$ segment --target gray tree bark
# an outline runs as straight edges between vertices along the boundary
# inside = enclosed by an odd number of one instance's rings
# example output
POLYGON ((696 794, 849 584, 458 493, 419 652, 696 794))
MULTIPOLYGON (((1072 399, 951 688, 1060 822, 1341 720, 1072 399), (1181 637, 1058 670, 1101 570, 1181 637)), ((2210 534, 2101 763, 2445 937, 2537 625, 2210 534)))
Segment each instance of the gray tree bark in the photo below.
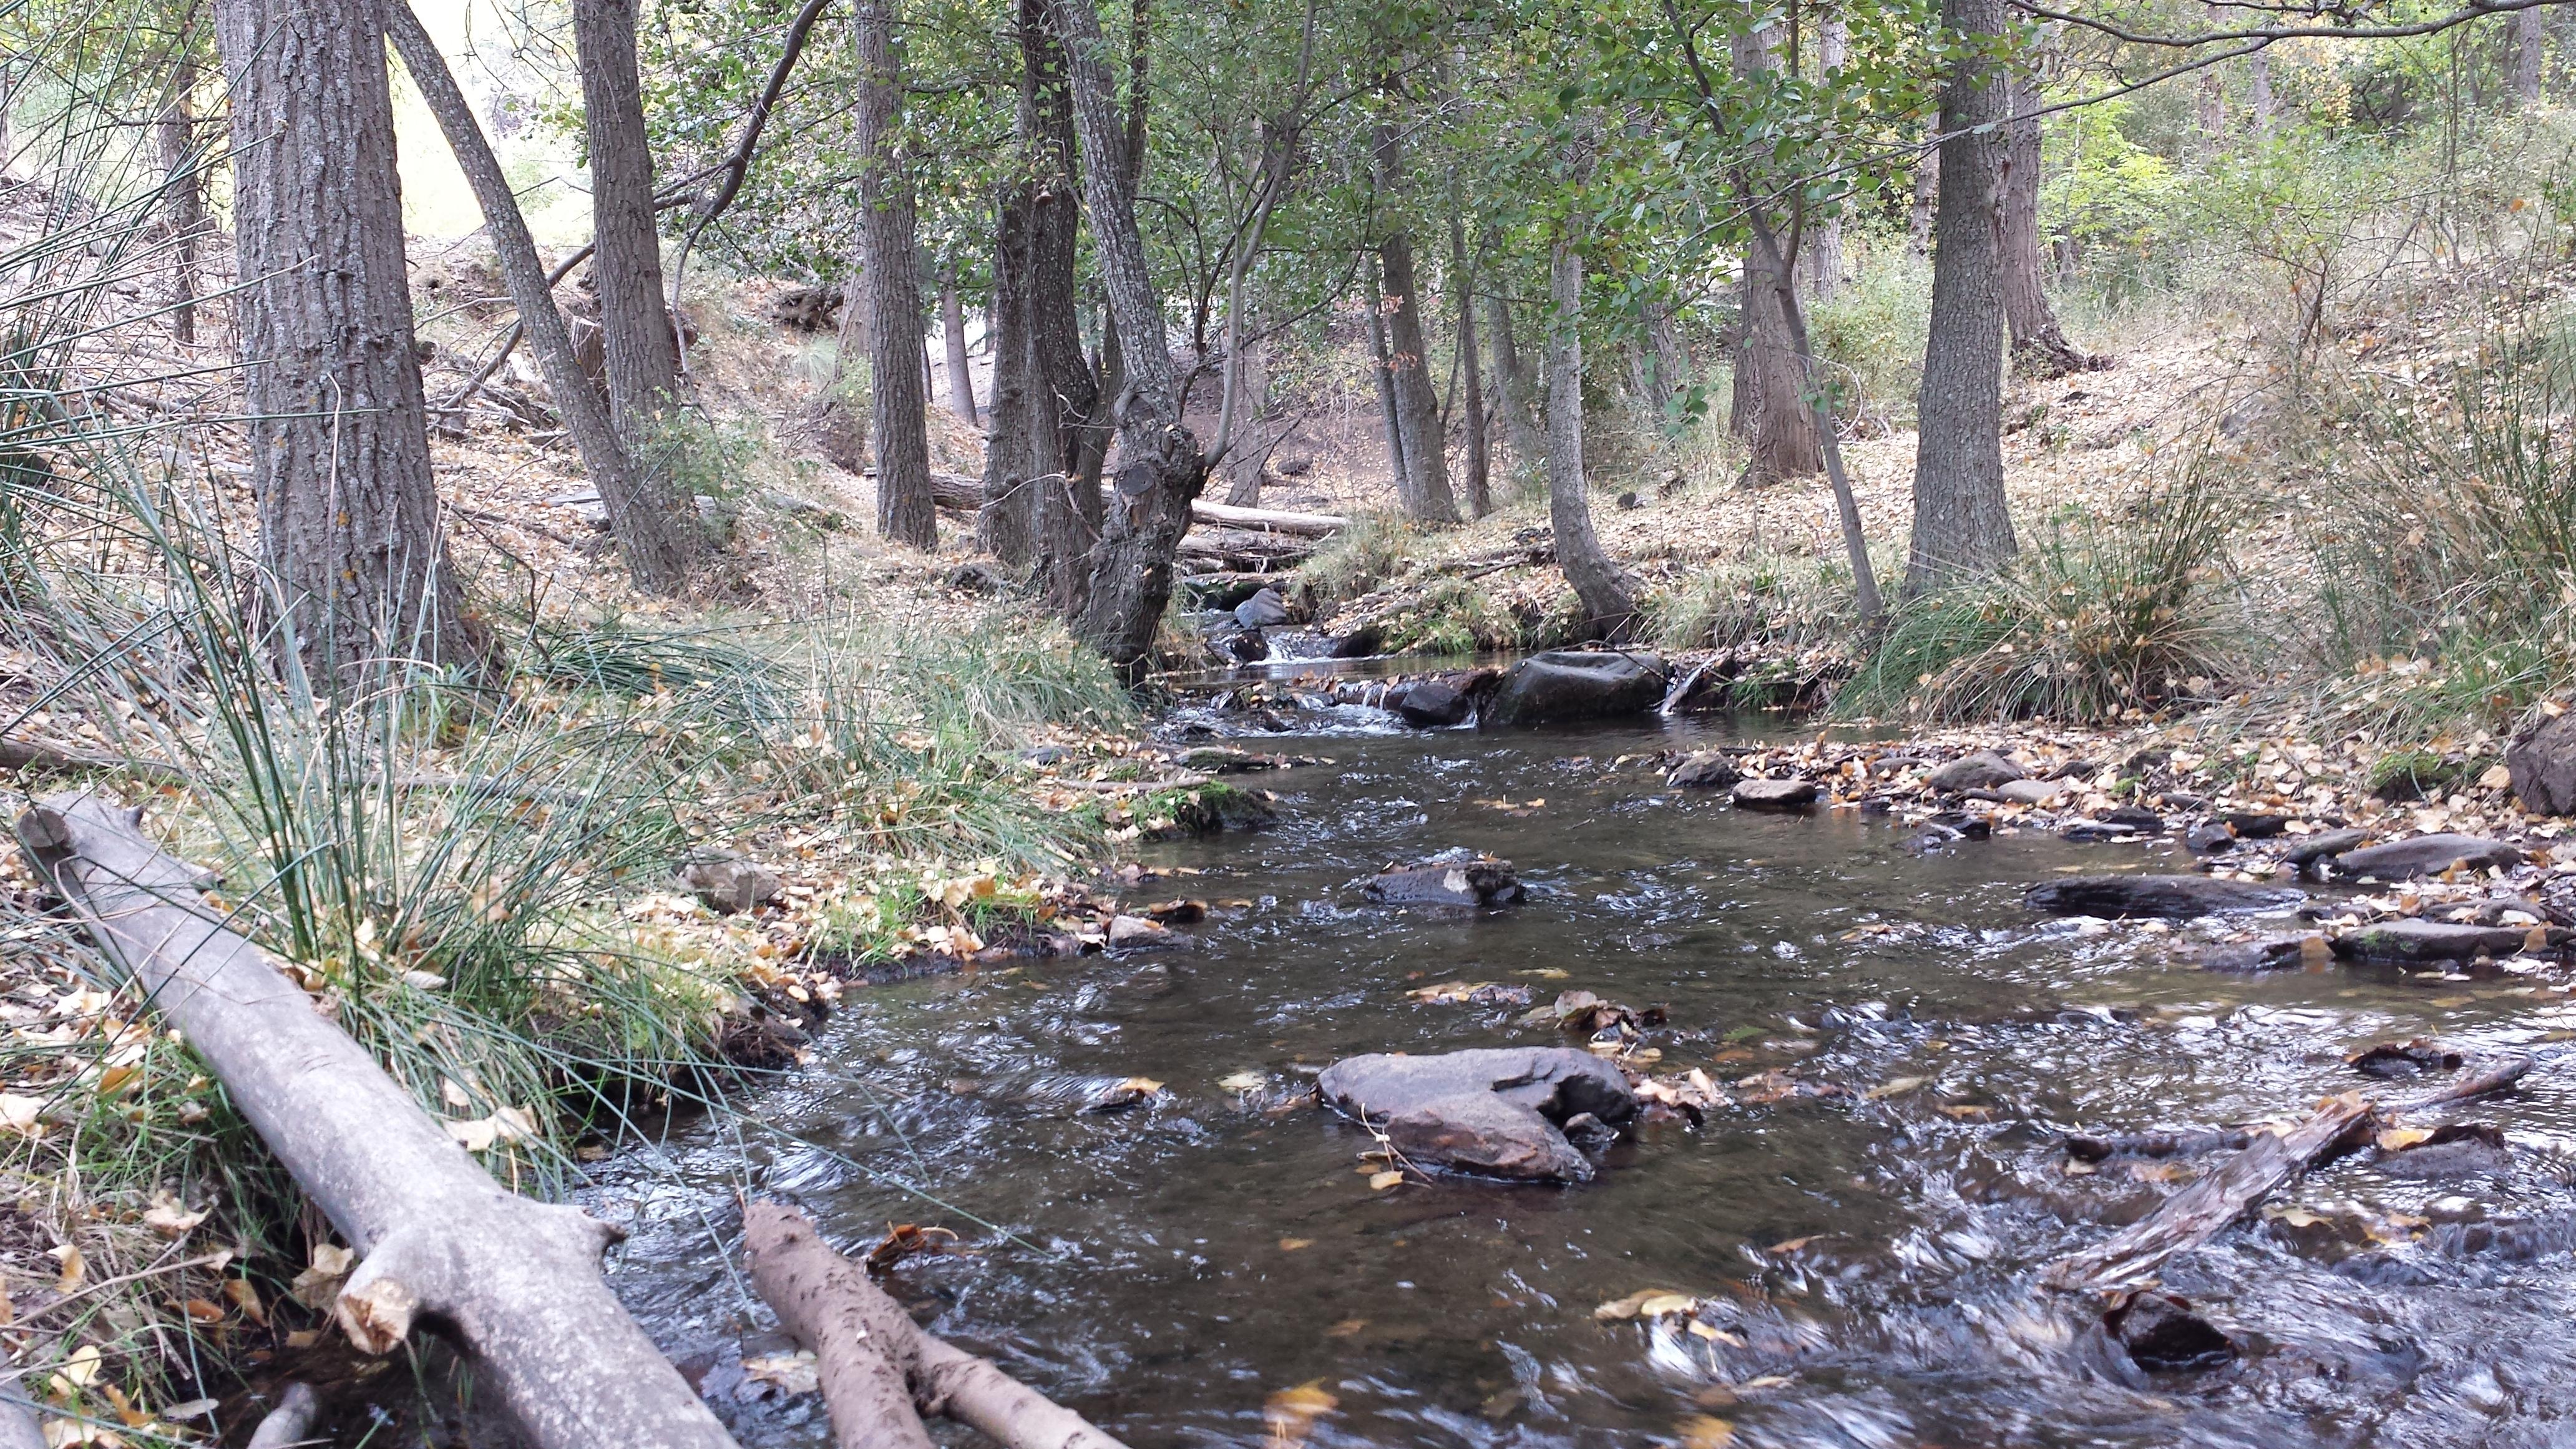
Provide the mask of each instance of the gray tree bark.
POLYGON ((2269 69, 2268 51, 2257 50, 2247 57, 2249 104, 2253 129, 2258 138, 2268 140, 2272 135, 2275 109, 2269 69))
MULTIPOLYGON (((2001 370, 2005 324, 2002 292, 2001 217, 2007 138, 1997 126, 2010 93, 1993 60, 1961 60, 1944 82, 1941 105, 1940 189, 1929 335, 1919 396, 1913 527, 1905 586, 1908 596, 1993 569, 2018 551, 2004 489, 2000 436, 2001 370)), ((1990 39, 2004 26, 2002 0, 1943 0, 1944 27, 1956 38, 1974 43, 1990 39)))
POLYGON ((1451 275, 1449 285, 1454 297, 1456 338, 1463 405, 1464 485, 1469 516, 1480 518, 1492 511, 1487 417, 1483 395, 1478 335, 1475 320, 1473 272, 1465 243, 1463 220, 1453 208, 1449 232, 1451 275))
POLYGON ((860 155, 861 273, 868 320, 878 530, 883 537, 924 550, 937 548, 936 513, 931 491, 925 406, 923 332, 916 253, 914 199, 899 153, 903 77, 894 31, 896 0, 858 0, 852 24, 860 70, 856 138, 860 155))
MULTIPOLYGON (((213 878, 161 852, 136 830, 136 815, 85 793, 54 795, 19 820, 19 836, 39 874, 71 903, 106 954, 203 1059, 252 1128, 362 1259, 333 1303, 339 1323, 360 1350, 381 1356, 401 1346, 416 1325, 439 1324, 471 1353, 479 1382, 495 1386, 537 1449, 735 1449, 734 1441, 608 1290, 599 1273, 601 1252, 618 1234, 573 1206, 541 1204, 506 1191, 257 947, 228 930, 201 898, 213 878)), ((373 28, 373 5, 348 6, 373 28)))
POLYGON ((668 595, 684 590, 699 535, 693 507, 680 508, 635 465, 578 357, 512 187, 438 48, 404 0, 387 0, 385 13, 392 41, 477 196, 501 271, 554 402, 598 491, 631 576, 639 589, 668 595))
POLYGON ((1390 477, 1401 507, 1408 484, 1405 444, 1385 316, 1385 295, 1376 254, 1369 257, 1369 283, 1371 303, 1368 322, 1374 381, 1390 477))
POLYGON ((216 33, 231 84, 239 326, 252 485, 259 505, 261 562, 317 689, 364 661, 392 657, 464 664, 479 654, 440 528, 407 278, 384 33, 374 5, 316 6, 293 0, 221 0, 216 33))
MULTIPOLYGON (((203 182, 196 140, 196 117, 193 104, 199 69, 193 52, 186 49, 190 37, 183 36, 170 84, 171 98, 156 120, 156 132, 165 179, 165 203, 173 237, 172 268, 172 328, 176 341, 192 345, 197 337, 195 300, 198 268, 198 249, 206 229, 203 182)), ((0 160, 5 160, 5 140, 0 140, 0 160)))
POLYGON ((1032 382, 1034 367, 1029 330, 1030 217, 1033 188, 1024 182, 1005 186, 997 210, 994 263, 995 282, 990 320, 993 361, 987 452, 977 526, 977 545, 1013 568, 1026 567, 1033 555, 1037 476, 1052 470, 1053 462, 1041 463, 1032 429, 1032 382))
MULTIPOLYGON (((1383 313, 1386 326, 1396 425, 1402 440, 1402 470, 1398 478, 1399 503, 1407 517, 1426 522, 1454 524, 1460 520, 1448 479, 1438 394, 1431 377, 1408 229, 1398 224, 1383 233, 1376 248, 1383 271, 1383 313)), ((1374 152, 1381 197, 1391 204, 1399 193, 1403 161, 1393 125, 1380 123, 1375 136, 1374 152)))
POLYGON ((1929 256, 1932 247, 1934 218, 1939 188, 1939 150, 1935 148, 1919 153, 1912 171, 1908 218, 1908 247, 1916 256, 1929 256))
MULTIPOLYGON (((2042 168, 2042 125, 2036 114, 2009 122, 2004 158, 2005 173, 2000 217, 2003 302, 2015 367, 2034 377, 2049 378, 2096 367, 2101 363, 2066 340, 2045 289, 2047 268, 2039 231, 2039 205, 2042 168)), ((2012 85, 2004 103, 2011 113, 2031 111, 2039 102, 2037 86, 2026 78, 2012 85)))
POLYGON ((1550 270, 1552 307, 1546 341, 1547 475, 1551 522, 1559 565, 1583 608, 1587 636, 1614 641, 1630 638, 1639 622, 1633 584, 1602 549, 1591 523, 1583 452, 1582 349, 1580 326, 1584 264, 1570 238, 1560 235, 1553 244, 1550 270))
POLYGON ((2516 50, 2515 87, 2517 97, 2526 105, 2537 104, 2543 97, 2546 12, 2537 6, 2518 11, 2515 16, 2514 33, 2516 50))
POLYGON ((680 397, 677 338, 667 306, 654 199, 653 167, 645 125, 635 42, 636 0, 573 0, 572 16, 584 98, 585 131, 591 174, 595 252, 592 275, 596 281, 612 418, 634 456, 652 472, 666 472, 659 435, 663 411, 680 397))
MULTIPOLYGON (((1830 300, 1842 284, 1846 265, 1842 216, 1838 213, 1813 218, 1808 231, 1807 255, 1803 263, 1812 297, 1817 303, 1830 300)), ((1818 56, 1820 74, 1831 84, 1848 59, 1849 25, 1840 10, 1830 10, 1818 20, 1818 56)))
POLYGON ((1103 525, 1100 482, 1110 434, 1100 382, 1084 352, 1076 271, 1081 204, 1081 176, 1064 47, 1046 0, 1019 0, 1018 31, 1022 54, 1021 102, 1026 109, 1033 188, 1030 230, 1029 322, 1032 353, 1032 433, 1059 482, 1041 491, 1036 522, 1037 563, 1050 609, 1072 619, 1086 607, 1090 581, 1089 556, 1103 525))
POLYGON ((964 321, 952 269, 942 279, 939 304, 951 410, 970 425, 981 423, 973 384, 964 321))
POLYGON ((1503 418, 1516 469, 1530 474, 1544 464, 1545 452, 1544 442, 1532 412, 1536 388, 1517 348, 1509 299, 1499 288, 1487 299, 1496 361, 1495 376, 1496 408, 1503 418))
MULTIPOLYGON (((1748 248, 1744 259, 1729 427, 1750 449, 1744 480, 1754 485, 1814 473, 1822 467, 1821 446, 1805 393, 1806 372, 1794 352, 1772 264, 1758 250, 1748 248)), ((1731 40, 1732 64, 1739 79, 1754 77, 1778 68, 1776 27, 1739 31, 1731 40)), ((1794 268, 1794 249, 1777 264, 1794 268)))

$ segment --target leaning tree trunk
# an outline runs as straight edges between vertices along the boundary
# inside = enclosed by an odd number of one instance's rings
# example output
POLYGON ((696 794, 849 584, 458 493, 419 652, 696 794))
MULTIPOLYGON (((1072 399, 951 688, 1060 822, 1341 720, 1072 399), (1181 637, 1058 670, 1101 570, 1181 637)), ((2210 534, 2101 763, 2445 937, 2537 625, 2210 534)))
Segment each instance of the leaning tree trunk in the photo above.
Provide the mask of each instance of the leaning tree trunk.
POLYGON ((655 472, 663 472, 662 417, 679 395, 677 335, 666 302, 654 197, 654 180, 636 56, 636 0, 573 0, 572 15, 584 100, 585 133, 591 172, 595 254, 593 262, 612 418, 633 455, 655 472))
POLYGON ((182 51, 170 81, 170 98, 155 123, 165 181, 167 213, 172 232, 172 330, 177 342, 192 345, 196 340, 196 293, 199 244, 205 230, 204 193, 196 142, 193 99, 198 80, 198 67, 192 52, 184 49, 194 37, 181 36, 182 51))
POLYGON ((936 549, 936 508, 931 495, 923 376, 924 366, 913 194, 897 153, 903 80, 894 31, 896 0, 858 0, 853 25, 860 68, 856 137, 860 160, 862 282, 868 318, 878 526, 881 536, 921 549, 936 549))
POLYGON ((1483 397, 1478 339, 1474 311, 1473 276, 1465 244, 1463 222, 1453 208, 1449 232, 1451 269, 1450 288, 1454 295, 1456 337, 1463 404, 1464 484, 1470 516, 1480 518, 1492 511, 1487 421, 1483 397))
POLYGON ((1516 470, 1526 475, 1534 473, 1545 461, 1545 445, 1533 413, 1535 386, 1517 349, 1509 299, 1499 288, 1489 298, 1488 308, 1496 359, 1495 380, 1497 411, 1502 415, 1516 470))
POLYGON ((1114 492, 1092 560, 1090 597, 1072 622, 1074 631, 1132 678, 1140 676, 1172 592, 1172 558, 1190 521, 1190 507, 1205 482, 1207 462, 1185 420, 1164 333, 1164 317, 1134 215, 1135 186, 1125 165, 1115 86, 1103 62, 1104 45, 1093 0, 1053 0, 1085 158, 1085 186, 1099 264, 1123 358, 1123 396, 1116 421, 1119 453, 1114 492))
MULTIPOLYGON (((1941 184, 1928 341, 1919 395, 1913 527, 1905 589, 1908 596, 1993 569, 2018 551, 2004 488, 1999 419, 2004 329, 2000 214, 2007 138, 1995 123, 2004 116, 2009 87, 1998 82, 1994 61, 1967 56, 1958 61, 1944 84, 1941 105, 1941 184)), ((2003 0, 1943 0, 1944 27, 1963 43, 1989 42, 2004 27, 2003 0)))
POLYGON ((201 897, 213 879, 162 852, 138 832, 136 815, 83 792, 52 796, 19 820, 19 836, 41 875, 72 905, 105 953, 223 1083, 227 1098, 361 1258, 333 1304, 338 1321, 356 1348, 380 1356, 403 1346, 415 1326, 435 1325, 463 1342, 482 1382, 496 1388, 537 1449, 734 1449, 734 1441, 606 1288, 599 1259, 618 1232, 572 1206, 542 1204, 506 1191, 259 949, 231 932, 201 897))
MULTIPOLYGON (((1460 520, 1447 477, 1444 438, 1437 391, 1432 381, 1408 230, 1396 225, 1383 235, 1376 250, 1383 270, 1383 313, 1386 327, 1395 420, 1402 444, 1402 471, 1398 476, 1399 501, 1406 516, 1419 521, 1453 524, 1460 520)), ((1379 126, 1375 150, 1381 191, 1392 198, 1400 178, 1401 162, 1393 126, 1379 126)))
MULTIPOLYGON (((1823 466, 1821 445, 1805 394, 1808 378, 1794 351, 1774 263, 1750 247, 1744 258, 1729 429, 1749 445, 1745 482, 1763 483, 1815 473, 1823 466)), ((1749 81, 1778 68, 1776 29, 1768 26, 1738 34, 1732 42, 1732 64, 1739 81, 1749 81)), ((1795 268, 1794 250, 1775 264, 1795 268)))
POLYGON ((1569 237, 1558 237, 1551 252, 1551 318, 1546 340, 1547 475, 1551 520, 1558 561, 1584 612, 1586 636, 1617 641, 1631 636, 1638 622, 1633 585, 1603 550, 1594 531, 1588 501, 1583 450, 1582 351, 1580 324, 1584 263, 1569 237))
POLYGON ((375 5, 317 6, 297 0, 225 0, 217 7, 217 35, 231 83, 241 353, 245 366, 243 417, 259 514, 261 561, 316 686, 362 662, 391 656, 466 663, 478 654, 440 528, 406 270, 383 27, 375 5))
POLYGON ((631 576, 639 589, 670 595, 684 589, 697 535, 693 510, 683 514, 636 466, 579 360, 512 187, 439 50, 404 0, 389 0, 385 10, 391 39, 477 196, 501 271, 554 402, 598 491, 631 576))
POLYGON ((971 425, 980 421, 969 361, 965 327, 952 267, 942 278, 939 302, 951 411, 971 425))
POLYGON ((1036 528, 1039 573, 1050 609, 1072 619, 1085 608, 1090 584, 1089 557, 1102 525, 1099 485, 1108 439, 1099 380, 1083 350, 1076 268, 1081 211, 1080 174, 1064 48, 1045 0, 1019 0, 1017 27, 1022 57, 1021 97, 1032 160, 1029 302, 1032 357, 1032 430, 1047 466, 1060 479, 1039 498, 1036 528))
MULTIPOLYGON (((2046 263, 2040 243, 2038 218, 2042 159, 2042 126, 2036 114, 2009 121, 2001 213, 2002 292, 2013 361, 2018 368, 2032 377, 2049 378, 2095 367, 2100 361, 2073 346, 2064 336, 2045 290, 2046 263)), ((2026 112, 2037 106, 2038 88, 2025 80, 2013 86, 2004 103, 2010 112, 2026 112)))
POLYGON ((996 215, 993 300, 990 322, 993 363, 986 462, 977 521, 977 546, 1014 568, 1024 567, 1032 557, 1035 492, 1031 481, 1053 465, 1041 465, 1031 427, 1031 357, 1027 297, 1031 188, 1023 181, 1004 187, 996 215))

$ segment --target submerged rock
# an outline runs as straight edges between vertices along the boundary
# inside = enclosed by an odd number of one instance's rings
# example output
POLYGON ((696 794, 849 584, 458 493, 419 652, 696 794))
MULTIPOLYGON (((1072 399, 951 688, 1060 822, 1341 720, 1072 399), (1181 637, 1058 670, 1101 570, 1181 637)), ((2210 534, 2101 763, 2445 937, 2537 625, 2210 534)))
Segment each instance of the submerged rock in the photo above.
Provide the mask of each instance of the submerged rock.
POLYGON ((2283 855, 2284 863, 2304 870, 2322 862, 2330 861, 2366 845, 2373 837, 2373 832, 2358 827, 2318 833, 2299 840, 2283 855))
POLYGON ((2462 834, 2444 833, 2416 837, 2344 852, 2335 859, 2336 867, 2347 875, 2385 880, 2402 880, 2443 873, 2456 866, 2477 870, 2518 865, 2527 857, 2520 847, 2504 842, 2462 834))
POLYGON ((2265 911, 2296 903, 2305 895, 2297 889, 2199 876, 2122 874, 2072 877, 2035 886, 2025 896, 2030 909, 2058 914, 2111 917, 2149 916, 2181 919, 2217 914, 2265 911))
POLYGON ((2183 1371, 2213 1368, 2235 1359, 2238 1348, 2226 1334, 2192 1310, 2188 1301, 2176 1295, 2151 1290, 2130 1293, 2104 1315, 2105 1328, 2139 1367, 2153 1371, 2183 1371))
POLYGON ((1316 1087, 1324 1104, 1384 1131, 1394 1148, 1414 1163, 1521 1181, 1570 1183, 1590 1181, 1596 1170, 1561 1128, 1586 1114, 1604 1127, 1626 1122, 1638 1112, 1638 1100, 1619 1070, 1586 1051, 1564 1048, 1475 1049, 1431 1057, 1379 1054, 1344 1059, 1322 1073, 1316 1087))
POLYGON ((1782 810, 1803 808, 1817 801, 1819 791, 1815 782, 1801 778, 1774 779, 1761 778, 1742 780, 1733 787, 1731 799, 1739 807, 1782 810))
POLYGON ((1390 866, 1363 886, 1364 893, 1372 900, 1394 905, 1433 905, 1470 908, 1516 904, 1526 896, 1510 861, 1465 852, 1455 852, 1410 866, 1390 866))
POLYGON ((1732 787, 1743 778, 1742 772, 1731 757, 1720 751, 1704 751, 1688 755, 1666 775, 1666 785, 1677 788, 1709 788, 1722 789, 1732 787))
POLYGON ((2351 928, 2337 935, 2332 943, 2335 954, 2346 959, 2382 962, 2467 961, 2481 957, 2506 957, 2523 950, 2527 932, 2520 927, 2492 926, 2403 918, 2351 928))
POLYGON ((1927 775, 1925 783, 1934 790, 1953 793, 1976 789, 1993 789, 2025 777, 2025 772, 2010 760, 1995 752, 1987 751, 1970 755, 1941 766, 1927 775))
POLYGON ((1552 651, 1525 658, 1507 672, 1479 718, 1480 726, 1528 725, 1624 716, 1648 712, 1662 702, 1669 671, 1662 657, 1653 653, 1552 651))

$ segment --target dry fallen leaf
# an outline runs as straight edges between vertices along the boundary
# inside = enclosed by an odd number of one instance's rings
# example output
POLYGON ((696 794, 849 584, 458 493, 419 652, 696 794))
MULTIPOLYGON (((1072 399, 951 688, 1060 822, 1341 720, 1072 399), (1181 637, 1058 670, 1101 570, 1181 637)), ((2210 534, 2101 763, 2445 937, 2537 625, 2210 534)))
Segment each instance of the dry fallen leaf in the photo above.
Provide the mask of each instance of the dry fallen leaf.
POLYGON ((1220 1079, 1218 1085, 1227 1091, 1246 1092, 1260 1089, 1267 1081, 1265 1074, 1257 1071, 1241 1071, 1220 1079))
POLYGON ((66 1294, 75 1291, 86 1278, 85 1260, 77 1245, 65 1244, 47 1251, 61 1264, 56 1291, 66 1294))
POLYGON ((791 1354, 744 1358, 741 1364, 747 1378, 773 1385, 792 1395, 818 1392, 820 1387, 816 1355, 810 1351, 800 1350, 791 1354))
POLYGON ((1383 1191, 1399 1185, 1404 1179, 1404 1174, 1399 1170, 1382 1170, 1372 1174, 1369 1179, 1369 1186, 1374 1191, 1383 1191))
POLYGON ((1315 1420, 1334 1411, 1338 1405, 1338 1399, 1322 1387, 1323 1380, 1318 1379, 1271 1394, 1265 1401, 1264 1418, 1271 1432, 1270 1443, 1282 1449, 1302 1443, 1315 1420))
POLYGON ((14 1093, 0 1092, 0 1129, 30 1137, 41 1135, 40 1118, 46 1102, 42 1098, 14 1093))
POLYGON ((1920 1076, 1892 1079, 1865 1092, 1864 1097, 1870 1100, 1879 1100, 1903 1095, 1921 1088, 1930 1078, 1920 1076))
POLYGON ((320 1310, 328 1307, 336 1296, 340 1284, 354 1266, 355 1254, 350 1248, 333 1244, 322 1244, 313 1248, 310 1265, 295 1278, 290 1286, 290 1294, 298 1302, 309 1308, 320 1310))
MULTIPOLYGON (((225 1281, 223 1292, 254 1325, 267 1327, 268 1318, 265 1306, 255 1286, 245 1278, 232 1278, 225 1281)), ((172 1410, 171 1417, 184 1417, 172 1410)))
POLYGON ((2379 1151, 2393 1153, 2429 1140, 2434 1135, 2430 1130, 2415 1128, 2392 1128, 2379 1132, 2375 1140, 2379 1151))
POLYGON ((184 1237, 209 1215, 207 1210, 189 1211, 169 1190, 163 1189, 152 1193, 150 1205, 141 1217, 145 1224, 167 1237, 176 1238, 184 1237))
POLYGON ((1296 1251, 1311 1246, 1313 1240, 1305 1238, 1289 1237, 1284 1237, 1279 1240, 1279 1248, 1284 1251, 1296 1251))
POLYGON ((1368 1320, 1360 1318, 1352 1318, 1339 1321, 1325 1331, 1325 1336, 1332 1338, 1347 1338, 1355 1336, 1366 1328, 1368 1320))
POLYGON ((1647 1289, 1598 1305, 1593 1316, 1598 1321, 1620 1321, 1634 1319, 1644 1313, 1651 1317, 1664 1312, 1686 1311, 1698 1301, 1689 1295, 1666 1289, 1647 1289), (1661 1303, 1678 1299, 1682 1308, 1659 1308, 1647 1314, 1648 1305, 1661 1303))
POLYGON ((1726 1419, 1710 1415, 1692 1415, 1681 1422, 1678 1442, 1686 1449, 1727 1449, 1735 1437, 1732 1424, 1726 1419))

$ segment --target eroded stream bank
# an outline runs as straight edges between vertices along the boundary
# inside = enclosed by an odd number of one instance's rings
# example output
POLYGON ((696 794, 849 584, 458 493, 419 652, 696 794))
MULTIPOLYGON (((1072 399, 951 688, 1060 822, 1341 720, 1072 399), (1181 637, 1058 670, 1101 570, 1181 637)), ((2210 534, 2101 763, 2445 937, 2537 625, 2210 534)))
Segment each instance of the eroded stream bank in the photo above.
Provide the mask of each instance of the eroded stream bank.
POLYGON ((745 1379, 740 1359, 781 1355, 708 1239, 730 1235, 739 1186, 795 1197, 841 1240, 865 1243, 894 1221, 951 1226, 975 1252, 909 1259, 896 1279, 930 1322, 1138 1445, 1563 1443, 1936 1444, 2534 1444, 2575 1432, 2576 1353, 2563 1330, 2576 1211, 2560 1152, 2576 1144, 2576 1091, 2550 1055, 2576 1019, 2551 975, 2461 980, 2327 964, 2247 976, 2200 970, 2198 945, 2246 924, 2135 925, 2034 917, 2024 888, 2074 871, 2189 870, 2179 846, 2000 835, 1928 851, 1902 823, 1849 811, 1767 815, 1604 761, 1722 739, 1711 724, 1499 734, 1370 732, 1367 710, 1295 748, 1333 760, 1267 778, 1285 807, 1274 829, 1144 848, 1142 896, 1208 900, 1188 948, 1026 964, 851 993, 819 1042, 820 1068, 767 1094, 758 1114, 814 1148, 713 1130, 620 1165, 591 1205, 636 1227, 614 1283, 664 1342, 694 1362, 749 1444, 827 1443, 820 1401, 745 1379), (2519 1093, 2456 1114, 2504 1128, 2505 1155, 2350 1156, 2274 1198, 2264 1214, 2168 1265, 2163 1280, 2238 1339, 2239 1361, 2205 1373, 2144 1372, 2100 1332, 2097 1302, 2037 1290, 2039 1266, 2145 1213, 2196 1161, 2068 1162, 2064 1132, 2291 1119, 2326 1094, 2372 1088, 2346 1053, 2423 1034, 2471 1055, 2526 1048, 2542 1059, 2519 1093), (1505 1000, 1424 1002, 1415 993, 1452 980, 1664 1007, 1653 1068, 1804 1084, 1638 1129, 1581 1189, 1510 1187, 1447 1178, 1374 1190, 1369 1135, 1311 1104, 1312 1074, 1352 1053, 1571 1043, 1505 1000), (1513 909, 1449 918, 1365 903, 1356 883, 1381 866, 1454 846, 1513 859, 1531 896, 1513 909), (1701 1300, 1695 1314, 1601 1320, 1595 1310, 1653 1289, 1701 1300))

